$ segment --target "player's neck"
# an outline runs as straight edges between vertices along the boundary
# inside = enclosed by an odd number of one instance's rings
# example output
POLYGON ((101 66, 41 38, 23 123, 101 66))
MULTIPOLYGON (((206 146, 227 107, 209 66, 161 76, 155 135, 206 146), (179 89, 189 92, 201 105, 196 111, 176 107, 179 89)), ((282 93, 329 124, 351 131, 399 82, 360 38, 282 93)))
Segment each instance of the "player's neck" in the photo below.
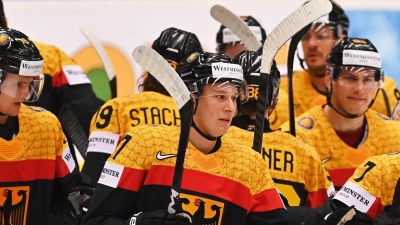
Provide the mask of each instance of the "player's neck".
POLYGON ((2 124, 6 123, 8 116, 9 115, 0 115, 0 124, 2 124))
POLYGON ((216 140, 212 141, 208 140, 205 138, 200 134, 192 127, 191 128, 189 138, 190 143, 197 149, 206 154, 210 153, 214 148, 217 142, 216 140))
POLYGON ((325 115, 335 130, 345 132, 351 132, 356 130, 360 128, 364 125, 364 117, 366 116, 360 116, 356 118, 348 118, 341 115, 334 110, 334 109, 327 105, 325 105, 323 109, 325 115))
POLYGON ((311 75, 309 75, 312 86, 320 93, 324 93, 326 92, 326 88, 325 79, 324 77, 320 77, 316 76, 309 74, 311 75))

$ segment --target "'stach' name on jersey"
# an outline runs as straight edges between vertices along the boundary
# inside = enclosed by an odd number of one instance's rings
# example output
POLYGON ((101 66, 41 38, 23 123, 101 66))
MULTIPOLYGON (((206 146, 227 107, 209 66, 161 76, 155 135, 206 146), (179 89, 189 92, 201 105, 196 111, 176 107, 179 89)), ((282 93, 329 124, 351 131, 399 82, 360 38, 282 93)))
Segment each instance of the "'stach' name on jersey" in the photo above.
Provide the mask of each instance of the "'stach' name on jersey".
POLYGON ((177 121, 180 121, 180 117, 177 117, 177 113, 175 110, 168 108, 164 108, 150 107, 152 108, 146 107, 141 107, 143 108, 135 109, 131 109, 130 112, 130 119, 131 117, 133 123, 130 125, 135 126, 143 124, 151 124, 149 125, 158 124, 172 125, 176 126, 179 125, 177 121))

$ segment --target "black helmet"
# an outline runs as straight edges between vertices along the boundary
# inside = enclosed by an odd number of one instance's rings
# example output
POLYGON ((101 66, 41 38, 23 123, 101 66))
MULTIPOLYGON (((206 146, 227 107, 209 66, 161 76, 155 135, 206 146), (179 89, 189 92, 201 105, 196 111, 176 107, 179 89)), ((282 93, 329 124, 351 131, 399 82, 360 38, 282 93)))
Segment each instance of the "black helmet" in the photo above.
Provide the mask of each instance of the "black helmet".
POLYGON ((175 28, 171 27, 163 31, 157 39, 153 43, 151 47, 172 64, 176 68, 177 64, 185 57, 189 55, 194 52, 202 52, 203 50, 199 40, 195 34, 175 28))
POLYGON ((327 92, 327 103, 338 113, 347 118, 355 118, 363 115, 372 105, 380 89, 383 85, 384 76, 381 69, 382 65, 382 60, 380 55, 375 47, 368 39, 354 38, 348 38, 346 37, 337 41, 328 55, 326 60, 327 64, 327 69, 331 77, 331 90, 327 92), (354 79, 345 77, 341 81, 339 76, 342 70, 346 71, 350 71, 364 75, 370 76, 374 76, 374 81, 366 80, 364 83, 365 87, 372 88, 377 88, 376 93, 368 107, 363 113, 355 114, 351 114, 347 112, 340 111, 331 103, 332 87, 333 89, 332 83, 338 81, 342 85, 354 85, 354 79))
MULTIPOLYGON (((260 80, 260 73, 262 57, 260 53, 252 51, 243 51, 236 56, 233 60, 236 63, 242 66, 244 72, 244 76, 248 86, 249 90, 249 100, 245 105, 254 105, 254 110, 256 105, 258 97, 258 91, 260 80)), ((276 66, 276 63, 274 59, 268 82, 268 89, 269 91, 266 100, 268 106, 275 107, 277 103, 277 99, 279 91, 280 76, 280 72, 276 66)))
MULTIPOLYGON (((221 26, 216 36, 217 48, 217 52, 220 53, 224 53, 226 44, 232 43, 231 44, 242 42, 232 33, 232 31, 231 30, 222 25, 221 26)), ((267 35, 265 31, 257 20, 256 20, 251 16, 241 16, 241 17, 251 29, 255 37, 258 38, 261 43, 264 43, 267 37, 267 35)))
MULTIPOLYGON (((240 65, 233 63, 232 59, 226 55, 207 52, 197 53, 192 54, 181 61, 177 69, 177 73, 181 76, 182 80, 188 85, 190 91, 198 98, 202 95, 204 85, 209 84, 213 85, 217 83, 230 83, 234 85, 239 93, 239 100, 241 104, 247 101, 248 97, 247 87, 246 82, 243 77, 243 71, 240 65)), ((222 89, 224 85, 220 85, 222 89)))
POLYGON ((326 61, 331 74, 335 80, 339 76, 341 66, 350 66, 365 67, 377 70, 375 71, 375 81, 383 81, 382 65, 382 61, 381 56, 378 52, 375 46, 367 39, 355 38, 350 38, 346 37, 336 42, 331 51, 327 56, 326 61))
POLYGON ((334 32, 333 32, 336 38, 340 38, 348 35, 349 24, 349 20, 343 9, 336 3, 334 1, 330 1, 332 4, 332 11, 328 14, 314 21, 313 24, 322 23, 331 26, 334 32))
POLYGON ((0 93, 13 97, 17 97, 16 95, 19 85, 4 85, 14 79, 14 84, 19 84, 18 82, 20 78, 18 75, 23 76, 28 76, 33 78, 29 84, 29 91, 24 97, 24 101, 36 101, 40 96, 44 83, 44 76, 42 72, 44 60, 39 51, 35 45, 28 36, 16 30, 9 28, 0 28, 0 93), (7 81, 5 77, 9 77, 7 81))
MULTIPOLYGON (((1 69, 9 73, 19 74, 24 75, 28 75, 20 72, 26 67, 31 65, 25 64, 28 62, 38 61, 38 65, 40 61, 41 61, 43 65, 43 57, 41 56, 39 51, 30 38, 24 34, 16 30, 9 28, 0 28, 0 69, 1 69)), ((35 75, 41 74, 42 66, 39 65, 37 66, 40 71, 35 75)))

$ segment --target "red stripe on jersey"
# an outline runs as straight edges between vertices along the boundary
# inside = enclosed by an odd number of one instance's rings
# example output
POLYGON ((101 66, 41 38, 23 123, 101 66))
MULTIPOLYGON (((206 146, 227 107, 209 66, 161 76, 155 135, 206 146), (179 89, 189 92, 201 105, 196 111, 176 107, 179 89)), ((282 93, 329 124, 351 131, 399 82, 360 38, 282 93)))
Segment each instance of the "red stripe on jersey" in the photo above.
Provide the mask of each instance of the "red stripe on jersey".
MULTIPOLYGON (((247 210, 251 204, 250 191, 245 185, 227 178, 217 176, 203 172, 185 169, 184 172, 184 176, 182 180, 182 189, 190 190, 227 200, 247 210)), ((119 182, 118 187, 138 192, 143 183, 146 185, 156 185, 171 186, 175 167, 158 165, 153 165, 147 175, 144 171, 129 168, 125 168, 121 178, 119 182)), ((273 208, 271 209, 279 208, 283 208, 283 205, 279 196, 275 189, 254 196, 260 204, 260 206, 257 205, 258 210, 262 211, 264 209, 273 208)))
POLYGON ((19 182, 35 180, 40 179, 49 180, 53 180, 55 176, 55 165, 56 165, 54 160, 44 159, 40 159, 36 160, 13 161, 5 162, 0 162, 0 169, 1 173, 0 178, 0 183, 7 182, 14 182, 18 181, 19 182))
POLYGON ((277 209, 284 208, 284 205, 276 189, 269 189, 264 191, 253 196, 252 207, 252 212, 262 212, 269 211, 277 209))
POLYGON ((332 180, 333 185, 336 187, 342 187, 353 174, 356 168, 343 168, 341 169, 328 169, 328 171, 332 180))
POLYGON ((62 178, 66 176, 71 173, 70 172, 69 169, 65 162, 62 158, 62 156, 56 156, 56 162, 57 168, 55 176, 57 178, 62 178))
POLYGON ((69 83, 63 71, 61 69, 61 71, 55 74, 52 78, 52 86, 55 87, 60 87, 64 85, 68 85, 69 83))
POLYGON ((371 218, 375 220, 379 214, 383 212, 384 208, 385 207, 381 204, 381 200, 380 198, 376 198, 376 199, 369 209, 368 208, 367 214, 372 217, 371 218))
POLYGON ((118 184, 118 187, 136 192, 140 192, 139 191, 144 181, 144 179, 146 175, 146 172, 147 171, 130 168, 125 167, 123 171, 122 175, 118 184))
POLYGON ((328 197, 327 190, 325 189, 320 189, 315 192, 312 192, 308 193, 306 202, 306 206, 314 208, 316 208, 319 206, 323 206, 324 204, 325 199, 328 197))

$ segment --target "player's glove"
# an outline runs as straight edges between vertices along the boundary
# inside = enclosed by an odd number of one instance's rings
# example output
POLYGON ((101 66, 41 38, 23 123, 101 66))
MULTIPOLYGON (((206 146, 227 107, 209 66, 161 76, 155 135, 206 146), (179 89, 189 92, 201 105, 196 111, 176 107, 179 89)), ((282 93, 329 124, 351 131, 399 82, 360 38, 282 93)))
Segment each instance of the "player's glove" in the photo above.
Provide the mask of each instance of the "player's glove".
POLYGON ((400 218, 391 218, 388 213, 384 212, 385 213, 381 213, 377 218, 374 223, 376 225, 400 225, 400 218))
POLYGON ((87 212, 90 199, 94 192, 94 188, 86 186, 77 186, 72 189, 69 194, 68 198, 70 206, 70 210, 72 215, 77 221, 78 225, 87 212))
POLYGON ((143 212, 136 214, 130 219, 129 224, 125 224, 128 225, 192 225, 191 220, 189 215, 185 213, 173 214, 168 213, 168 211, 164 210, 160 210, 156 211, 148 212, 143 212))
POLYGON ((327 215, 323 221, 322 220, 321 225, 373 225, 373 221, 369 215, 365 213, 363 213, 355 209, 354 206, 349 206, 351 207, 346 207, 337 209, 333 212, 327 215))

